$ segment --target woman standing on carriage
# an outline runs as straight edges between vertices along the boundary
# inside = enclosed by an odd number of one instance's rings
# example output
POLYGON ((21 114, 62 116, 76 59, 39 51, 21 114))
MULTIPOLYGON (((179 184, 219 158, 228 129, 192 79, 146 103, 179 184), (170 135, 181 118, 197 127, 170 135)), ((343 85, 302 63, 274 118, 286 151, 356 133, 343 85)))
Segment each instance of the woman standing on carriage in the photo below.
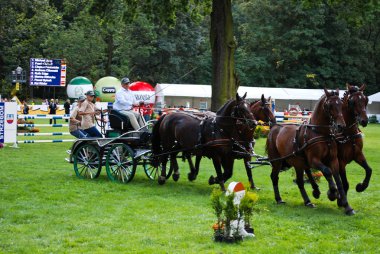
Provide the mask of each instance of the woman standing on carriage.
POLYGON ((81 127, 82 125, 83 130, 87 135, 87 137, 97 137, 102 138, 103 136, 102 135, 96 127, 95 124, 95 115, 99 113, 100 111, 93 102, 95 95, 95 93, 91 90, 85 93, 85 94, 87 98, 82 103, 78 110, 78 114, 83 117, 82 118, 81 127))

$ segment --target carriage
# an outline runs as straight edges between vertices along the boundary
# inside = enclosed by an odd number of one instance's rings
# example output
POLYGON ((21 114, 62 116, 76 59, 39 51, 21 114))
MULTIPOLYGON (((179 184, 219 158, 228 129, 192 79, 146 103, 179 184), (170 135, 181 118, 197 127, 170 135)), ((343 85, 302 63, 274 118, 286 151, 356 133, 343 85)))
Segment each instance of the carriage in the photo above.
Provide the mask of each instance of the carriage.
POLYGON ((73 164, 75 172, 78 178, 91 179, 97 178, 100 174, 102 167, 105 166, 107 175, 110 180, 123 183, 127 183, 132 180, 139 165, 142 166, 145 173, 149 179, 153 180, 157 178, 158 172, 158 167, 153 167, 151 162, 152 158, 151 153, 151 127, 155 121, 149 121, 145 127, 135 131, 130 124, 128 118, 124 115, 115 110, 110 110, 108 117, 111 129, 105 131, 105 125, 102 121, 98 121, 105 138, 95 138, 79 139, 74 142, 70 151, 70 155, 69 162, 73 164))

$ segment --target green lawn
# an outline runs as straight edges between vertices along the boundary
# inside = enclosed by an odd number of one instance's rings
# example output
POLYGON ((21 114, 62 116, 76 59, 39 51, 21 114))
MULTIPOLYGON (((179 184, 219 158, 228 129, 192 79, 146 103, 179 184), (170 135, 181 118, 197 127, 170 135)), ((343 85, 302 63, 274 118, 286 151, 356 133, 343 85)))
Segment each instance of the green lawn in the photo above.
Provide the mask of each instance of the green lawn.
MULTIPOLYGON (((253 221, 256 238, 232 245, 213 242, 211 227, 215 220, 210 204, 210 194, 213 188, 206 183, 210 174, 215 174, 211 162, 204 158, 198 179, 192 183, 187 181, 188 165, 180 162, 182 173, 179 183, 171 180, 162 186, 148 180, 140 167, 133 181, 126 185, 110 182, 106 177, 104 167, 100 178, 93 181, 81 180, 76 178, 72 165, 65 162, 66 150, 70 148, 70 143, 46 144, 21 144, 19 149, 5 148, 0 150, 0 253, 7 253, 188 253, 379 253, 380 184, 379 173, 380 160, 377 150, 380 138, 380 125, 371 125, 365 129, 365 153, 374 173, 369 187, 364 193, 357 193, 354 186, 364 178, 364 170, 354 163, 348 166, 348 176, 351 187, 348 197, 351 205, 358 213, 354 216, 348 217, 337 207, 335 202, 330 202, 326 196, 327 182, 322 178, 320 185, 322 193, 320 200, 311 199, 317 206, 316 210, 304 207, 298 188, 293 182, 292 170, 280 174, 280 190, 287 205, 275 205, 269 167, 265 166, 254 170, 254 178, 258 186, 262 188, 258 193, 259 199, 253 221)), ((232 180, 241 181, 247 185, 247 179, 242 161, 236 161, 232 180)), ((265 139, 258 139, 255 151, 263 155, 265 139)), ((311 198, 311 187, 307 185, 308 192, 311 198)))

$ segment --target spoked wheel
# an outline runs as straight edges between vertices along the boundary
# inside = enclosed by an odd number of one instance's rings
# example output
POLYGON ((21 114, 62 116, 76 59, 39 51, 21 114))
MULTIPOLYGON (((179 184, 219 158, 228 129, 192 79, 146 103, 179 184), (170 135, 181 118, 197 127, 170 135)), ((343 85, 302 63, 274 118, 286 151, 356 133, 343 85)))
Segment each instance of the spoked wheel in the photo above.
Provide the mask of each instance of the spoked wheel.
POLYGON ((134 161, 134 153, 132 149, 128 146, 124 144, 114 144, 109 150, 107 154, 106 161, 106 170, 108 177, 111 181, 117 181, 122 183, 126 183, 130 182, 133 178, 135 174, 135 169, 136 169, 134 161))
POLYGON ((98 150, 94 145, 88 144, 84 144, 78 148, 74 154, 73 162, 74 166, 74 170, 77 176, 78 177, 84 179, 93 179, 98 177, 101 171, 102 164, 100 154, 98 150))
MULTIPOLYGON (((141 157, 143 161, 143 163, 142 165, 144 169, 144 171, 148 178, 152 180, 157 180, 157 177, 162 174, 161 173, 162 167, 161 163, 156 167, 152 165, 152 153, 150 152, 141 157)), ((173 169, 170 167, 167 173, 166 178, 167 180, 171 176, 173 169)))

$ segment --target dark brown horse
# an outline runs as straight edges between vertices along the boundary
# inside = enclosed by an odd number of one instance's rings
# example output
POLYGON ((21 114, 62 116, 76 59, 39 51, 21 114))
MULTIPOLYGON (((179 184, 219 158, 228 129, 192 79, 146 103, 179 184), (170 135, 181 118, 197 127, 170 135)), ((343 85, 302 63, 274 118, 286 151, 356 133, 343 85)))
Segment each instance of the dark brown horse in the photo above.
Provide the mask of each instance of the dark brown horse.
MULTIPOLYGON (((284 203, 280 195, 278 187, 279 172, 284 169, 291 166, 295 168, 297 177, 296 181, 306 206, 315 207, 311 202, 304 188, 303 174, 305 171, 310 178, 311 176, 310 168, 314 168, 318 169, 322 172, 329 184, 328 199, 334 200, 340 197, 345 210, 346 214, 354 214, 353 210, 348 203, 345 194, 339 173, 339 167, 337 145, 335 139, 335 135, 338 129, 346 126, 342 114, 342 103, 339 97, 339 90, 329 92, 325 89, 325 95, 323 95, 316 105, 310 120, 310 124, 304 124, 300 126, 290 125, 277 125, 272 128, 268 136, 266 147, 269 159, 272 165, 272 170, 271 177, 274 189, 275 199, 279 204, 284 203)), ((320 193, 317 185, 312 181, 314 198, 319 198, 320 193)))
MULTIPOLYGON (((255 131, 256 127, 247 126, 241 123, 238 123, 235 130, 238 132, 234 136, 238 136, 237 140, 241 146, 235 147, 235 151, 233 155, 235 159, 244 159, 244 163, 251 189, 257 189, 253 180, 251 167, 250 163, 252 156, 254 144, 253 136, 255 131)), ((257 101, 252 102, 249 107, 255 119, 255 120, 259 120, 268 124, 271 126, 276 123, 276 119, 273 113, 270 108, 269 102, 271 98, 266 99, 262 93, 261 99, 257 101)), ((187 177, 191 181, 195 180, 199 172, 200 163, 202 156, 196 156, 195 170, 191 170, 187 177)), ((217 116, 212 112, 207 112, 207 117, 217 116)), ((189 161, 190 168, 193 166, 192 161, 189 161)), ((210 179, 210 183, 213 183, 213 179, 210 179)))
MULTIPOLYGON (((173 113, 159 119, 153 128, 152 147, 153 155, 159 157, 162 167, 161 175, 158 180, 160 184, 165 183, 166 177, 166 165, 170 154, 171 161, 176 164, 176 155, 179 151, 183 151, 187 159, 191 162, 191 154, 206 156, 212 159, 216 171, 217 177, 211 177, 215 182, 220 184, 221 188, 225 190, 224 183, 232 174, 234 160, 231 156, 236 132, 236 124, 238 120, 252 129, 255 124, 254 118, 245 99, 246 93, 242 98, 236 93, 236 99, 228 101, 224 106, 219 109, 215 118, 210 118, 202 121, 202 120, 189 114, 181 113, 173 113), (222 166, 224 170, 222 174, 222 166)), ((192 172, 195 167, 191 167, 192 172)))

